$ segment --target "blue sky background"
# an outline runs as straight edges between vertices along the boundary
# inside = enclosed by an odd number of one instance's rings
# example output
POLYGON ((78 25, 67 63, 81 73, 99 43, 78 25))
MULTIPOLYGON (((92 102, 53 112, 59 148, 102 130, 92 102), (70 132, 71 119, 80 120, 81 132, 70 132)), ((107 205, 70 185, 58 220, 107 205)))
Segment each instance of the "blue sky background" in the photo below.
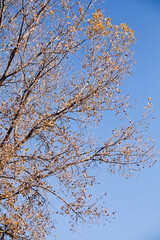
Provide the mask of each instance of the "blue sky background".
MULTIPOLYGON (((117 212, 115 219, 111 219, 111 222, 104 226, 100 224, 87 227, 79 227, 76 233, 69 232, 67 222, 62 218, 58 224, 57 237, 58 240, 144 240, 160 240, 160 164, 159 162, 151 168, 147 168, 127 180, 116 174, 111 175, 106 171, 96 172, 97 178, 101 183, 96 190, 99 194, 107 191, 106 206, 111 212, 116 210, 117 212)), ((137 108, 135 112, 135 117, 143 110, 143 106, 146 105, 148 97, 152 97, 154 106, 153 113, 155 119, 151 126, 152 136, 157 139, 157 148, 159 148, 160 142, 160 67, 160 0, 104 0, 103 5, 103 11, 107 17, 111 17, 114 24, 127 23, 130 28, 135 31, 135 35, 137 40, 134 48, 136 52, 135 57, 137 63, 134 69, 134 73, 132 78, 126 86, 126 91, 130 92, 131 97, 131 101, 138 100, 137 108)), ((111 118, 105 116, 96 134, 105 138, 105 134, 108 130, 108 126, 114 125, 111 118)))

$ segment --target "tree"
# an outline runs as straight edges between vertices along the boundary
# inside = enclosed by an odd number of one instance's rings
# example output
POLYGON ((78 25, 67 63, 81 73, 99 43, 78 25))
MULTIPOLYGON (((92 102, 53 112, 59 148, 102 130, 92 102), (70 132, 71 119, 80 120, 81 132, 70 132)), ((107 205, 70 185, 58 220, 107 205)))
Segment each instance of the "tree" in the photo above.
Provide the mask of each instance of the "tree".
POLYGON ((150 121, 147 113, 151 106, 150 100, 141 121, 132 122, 128 116, 129 105, 126 97, 122 95, 120 87, 131 72, 131 68, 134 62, 131 47, 135 40, 133 31, 125 24, 113 25, 110 18, 105 18, 100 9, 93 9, 94 0, 79 2, 68 0, 1 0, 0 17, 0 51, 1 55, 0 74, 0 170, 1 185, 0 202, 1 206, 0 227, 0 239, 45 239, 50 229, 55 227, 54 222, 56 214, 67 215, 71 217, 71 227, 77 222, 98 220, 102 217, 107 220, 109 214, 102 204, 97 205, 97 200, 90 192, 91 187, 96 183, 96 179, 90 172, 91 168, 102 164, 104 168, 108 166, 109 171, 130 174, 130 171, 139 170, 146 164, 152 164, 154 142, 148 137, 147 130, 150 121), (93 139, 90 129, 90 125, 98 125, 103 116, 107 111, 111 111, 121 119, 126 118, 125 124, 113 131, 110 137, 102 144, 93 139), (50 203, 54 205, 53 214, 50 214, 50 203), (52 202, 49 201, 52 194, 52 202))

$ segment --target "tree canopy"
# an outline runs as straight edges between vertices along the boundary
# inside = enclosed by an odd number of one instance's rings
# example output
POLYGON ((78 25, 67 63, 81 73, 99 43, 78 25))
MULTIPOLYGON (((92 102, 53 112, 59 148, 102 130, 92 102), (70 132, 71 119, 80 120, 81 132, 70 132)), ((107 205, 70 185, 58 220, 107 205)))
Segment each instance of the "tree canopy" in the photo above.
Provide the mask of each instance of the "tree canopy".
POLYGON ((0 203, 1 207, 0 226, 0 239, 45 239, 51 230, 55 226, 54 222, 57 214, 70 216, 71 229, 75 223, 96 221, 103 217, 105 222, 109 215, 108 211, 90 192, 91 187, 96 183, 96 177, 90 174, 90 169, 100 164, 109 171, 124 174, 139 170, 147 164, 151 165, 154 160, 153 155, 154 143, 148 134, 148 127, 150 120, 148 113, 151 107, 151 98, 146 108, 141 120, 134 122, 129 117, 128 95, 124 96, 121 92, 121 86, 132 72, 131 72, 134 61, 131 47, 135 43, 134 32, 124 23, 114 26, 110 18, 106 18, 101 10, 94 8, 94 0, 79 1, 65 0, 0 0, 0 56, 1 60, 0 67, 0 176, 1 182, 0 203), (94 138, 90 126, 98 125, 108 110, 121 119, 120 126, 113 130, 110 136, 101 144, 94 138), (123 120, 125 116, 124 126, 123 120))

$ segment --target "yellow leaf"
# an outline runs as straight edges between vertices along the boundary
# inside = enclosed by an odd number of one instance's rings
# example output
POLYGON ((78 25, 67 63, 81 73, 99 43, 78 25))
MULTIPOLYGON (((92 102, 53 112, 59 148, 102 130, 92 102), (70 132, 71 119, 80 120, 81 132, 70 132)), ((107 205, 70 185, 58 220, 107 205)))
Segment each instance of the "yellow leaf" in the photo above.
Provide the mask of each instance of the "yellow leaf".
POLYGON ((50 13, 50 15, 54 15, 55 13, 55 11, 53 9, 50 13))
POLYGON ((81 6, 79 9, 80 15, 83 15, 84 11, 84 10, 81 6))

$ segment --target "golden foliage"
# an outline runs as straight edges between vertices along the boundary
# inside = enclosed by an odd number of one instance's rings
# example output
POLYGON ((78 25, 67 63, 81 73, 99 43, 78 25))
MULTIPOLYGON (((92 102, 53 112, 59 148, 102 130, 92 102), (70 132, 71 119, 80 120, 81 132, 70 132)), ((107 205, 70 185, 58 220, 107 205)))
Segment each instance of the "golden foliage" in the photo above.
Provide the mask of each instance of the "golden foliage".
POLYGON ((128 107, 127 99, 122 95, 121 86, 127 75, 131 73, 131 69, 133 62, 131 47, 134 42, 134 33, 126 24, 112 25, 110 17, 105 19, 100 9, 95 10, 91 15, 92 0, 85 4, 68 0, 56 1, 49 0, 45 1, 39 0, 19 0, 15 1, 3 1, 0 17, 0 56, 1 60, 0 67, 0 172, 1 184, 0 203, 1 207, 0 226, 0 239, 45 239, 51 228, 55 227, 54 220, 57 214, 71 216, 71 229, 75 222, 90 221, 102 219, 107 220, 109 215, 103 204, 98 205, 96 197, 91 195, 91 189, 96 183, 96 178, 90 174, 90 168, 101 164, 111 172, 117 171, 121 174, 128 174, 132 171, 137 171, 144 167, 147 163, 151 164, 152 151, 154 144, 152 140, 146 137, 149 121, 148 112, 151 107, 151 102, 145 107, 146 111, 142 120, 136 123, 129 120, 127 111, 128 107), (98 124, 106 111, 112 111, 116 115, 124 114, 128 121, 125 125, 114 130, 109 138, 101 145, 89 135, 89 128, 98 124))

